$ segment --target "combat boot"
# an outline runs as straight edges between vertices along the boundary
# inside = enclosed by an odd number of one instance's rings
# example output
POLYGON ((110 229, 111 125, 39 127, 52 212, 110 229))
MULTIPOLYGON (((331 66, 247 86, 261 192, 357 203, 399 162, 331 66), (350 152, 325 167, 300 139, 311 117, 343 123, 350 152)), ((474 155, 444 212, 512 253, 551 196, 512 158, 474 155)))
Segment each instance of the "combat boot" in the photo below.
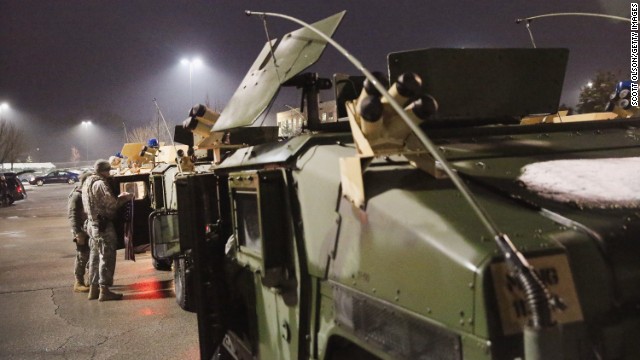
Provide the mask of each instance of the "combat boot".
POLYGON ((92 284, 91 283, 89 292, 88 297, 89 300, 93 300, 98 299, 100 291, 99 285, 97 284, 92 284))
POLYGON ((90 288, 85 285, 84 285, 83 281, 77 280, 76 281, 74 285, 74 292, 78 292, 83 293, 89 292, 90 288))
POLYGON ((123 294, 111 292, 108 286, 104 285, 100 285, 100 289, 99 300, 100 301, 121 300, 123 298, 123 294))

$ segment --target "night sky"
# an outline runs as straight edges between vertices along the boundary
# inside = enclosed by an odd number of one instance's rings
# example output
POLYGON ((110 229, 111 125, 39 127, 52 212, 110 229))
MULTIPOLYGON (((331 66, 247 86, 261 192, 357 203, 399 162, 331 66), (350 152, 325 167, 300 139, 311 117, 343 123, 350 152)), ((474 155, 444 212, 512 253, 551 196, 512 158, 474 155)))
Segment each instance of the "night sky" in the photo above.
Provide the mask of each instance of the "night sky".
MULTIPOLYGON (((154 97, 171 125, 183 121, 193 103, 207 102, 222 110, 267 40, 261 18, 245 16, 244 10, 278 12, 294 16, 311 23, 343 10, 347 13, 334 38, 371 70, 386 71, 386 56, 389 52, 430 47, 532 47, 525 26, 513 23, 518 18, 556 12, 590 12, 629 17, 629 2, 625 0, 507 1, 393 0, 251 1, 229 0, 202 1, 134 0, 0 0, 0 102, 8 102, 12 108, 1 115, 29 132, 30 153, 36 161, 69 161, 72 145, 80 148, 84 159, 86 143, 90 145, 89 158, 107 157, 120 150, 123 140, 123 121, 128 131, 156 120, 154 97), (179 64, 182 58, 199 56, 205 64, 192 70, 193 101, 190 94, 188 66, 179 64), (80 125, 83 120, 91 120, 94 125, 86 130, 80 125)), ((596 18, 565 17, 539 20, 531 24, 537 47, 565 47, 571 50, 561 103, 576 105, 579 90, 598 69, 619 72, 621 79, 629 77, 629 24, 596 18)), ((356 74, 356 70, 333 49, 329 48, 313 69, 326 78, 337 72, 356 74)), ((300 27, 281 19, 270 18, 268 22, 269 35, 274 38, 300 27)), ((299 106, 298 93, 283 94, 285 104, 299 106)), ((275 112, 286 110, 285 105, 275 105, 268 120, 275 117, 275 112)))

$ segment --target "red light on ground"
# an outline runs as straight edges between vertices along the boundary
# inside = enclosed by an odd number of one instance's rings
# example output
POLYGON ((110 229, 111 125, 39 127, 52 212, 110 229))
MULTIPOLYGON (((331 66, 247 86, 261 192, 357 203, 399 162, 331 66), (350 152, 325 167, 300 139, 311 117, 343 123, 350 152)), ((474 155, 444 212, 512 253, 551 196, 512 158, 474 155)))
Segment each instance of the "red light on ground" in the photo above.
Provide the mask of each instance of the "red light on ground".
POLYGON ((138 292, 151 291, 155 291, 159 290, 163 287, 162 286, 159 280, 149 280, 151 281, 141 282, 135 283, 131 285, 132 289, 133 290, 138 292))
POLYGON ((173 296, 173 291, 172 287, 173 281, 169 280, 159 280, 155 279, 150 281, 138 282, 127 286, 130 293, 126 296, 134 300, 161 299, 173 296))
POLYGON ((139 310, 139 314, 143 316, 147 316, 154 315, 155 313, 153 309, 149 308, 143 308, 139 310))

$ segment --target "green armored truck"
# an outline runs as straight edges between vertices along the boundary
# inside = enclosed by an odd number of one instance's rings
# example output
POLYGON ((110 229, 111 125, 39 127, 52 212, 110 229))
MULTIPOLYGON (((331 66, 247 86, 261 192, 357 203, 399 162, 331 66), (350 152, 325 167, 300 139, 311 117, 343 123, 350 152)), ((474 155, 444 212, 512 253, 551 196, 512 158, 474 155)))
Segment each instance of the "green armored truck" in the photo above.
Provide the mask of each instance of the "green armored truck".
POLYGON ((365 77, 348 96, 336 90, 341 85, 303 71, 319 58, 344 15, 340 13, 267 43, 211 131, 221 131, 251 125, 268 106, 281 87, 293 86, 303 90, 308 132, 284 140, 242 148, 208 170, 176 177, 180 249, 192 258, 190 285, 197 314, 201 359, 640 359, 640 194, 637 176, 640 165, 640 118, 587 119, 522 125, 529 114, 563 117, 557 111, 568 52, 563 49, 424 49, 389 54, 387 74, 375 76, 362 67, 365 77), (332 86, 338 106, 346 111, 337 121, 324 123, 318 117, 318 93, 332 86))

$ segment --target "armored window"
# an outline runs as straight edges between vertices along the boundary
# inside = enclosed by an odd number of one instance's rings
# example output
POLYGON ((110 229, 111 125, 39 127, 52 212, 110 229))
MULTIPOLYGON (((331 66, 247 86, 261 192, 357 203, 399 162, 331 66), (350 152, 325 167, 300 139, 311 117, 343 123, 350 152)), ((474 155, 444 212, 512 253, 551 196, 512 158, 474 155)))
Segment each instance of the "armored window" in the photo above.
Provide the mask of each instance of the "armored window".
POLYGON ((257 193, 253 192, 237 192, 234 198, 237 215, 237 233, 239 245, 244 246, 254 251, 258 252, 262 251, 261 247, 262 235, 261 235, 258 212, 258 200, 257 193))
POLYGON ((282 285, 290 272, 290 254, 291 238, 289 226, 289 216, 287 204, 285 176, 281 169, 230 173, 229 182, 234 229, 238 247, 237 260, 254 268, 261 271, 263 285, 271 287, 277 287, 282 285))
POLYGON ((120 183, 120 193, 125 192, 130 193, 134 195, 134 200, 140 200, 146 198, 147 194, 146 186, 144 181, 136 181, 134 182, 124 182, 120 183))

